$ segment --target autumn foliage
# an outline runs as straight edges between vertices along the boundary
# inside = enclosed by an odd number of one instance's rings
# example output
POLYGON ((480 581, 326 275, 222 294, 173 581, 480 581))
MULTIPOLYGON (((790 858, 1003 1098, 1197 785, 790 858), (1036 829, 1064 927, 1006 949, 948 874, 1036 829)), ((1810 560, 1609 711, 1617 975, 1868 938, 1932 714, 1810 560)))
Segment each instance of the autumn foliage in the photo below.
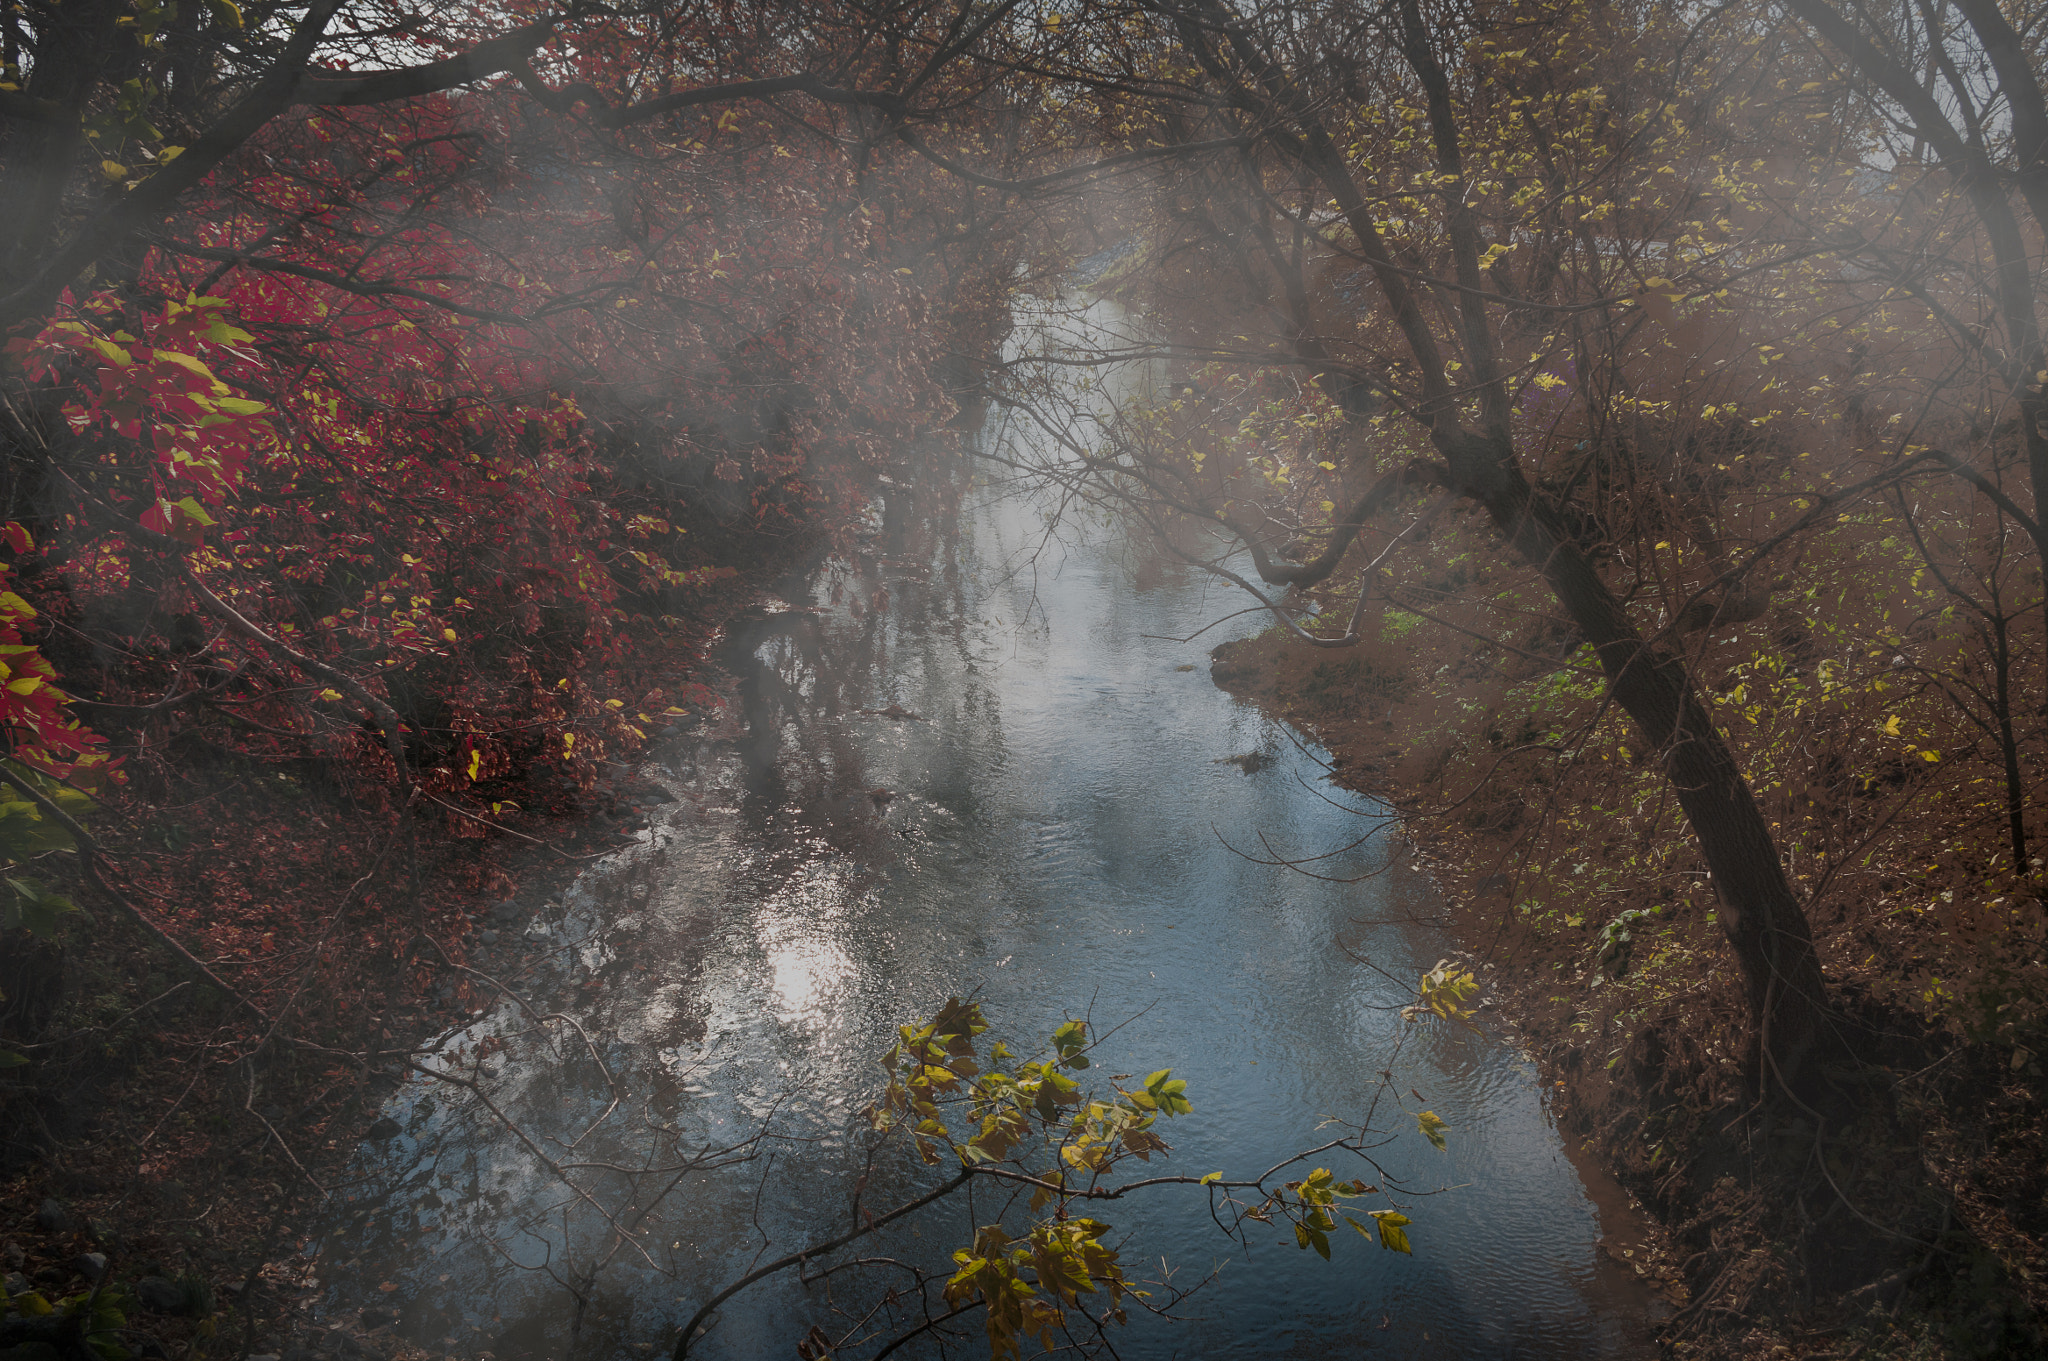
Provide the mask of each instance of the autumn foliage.
MULTIPOLYGON (((553 56, 530 26, 490 49, 506 15, 346 13, 290 103, 227 149, 93 264, 38 295, 50 258, 138 204, 206 156, 246 85, 193 83, 174 58, 225 40, 248 72, 289 66, 289 21, 223 39, 229 6, 196 16, 145 5, 142 53, 127 63, 66 45, 65 19, 115 21, 128 7, 81 5, 50 21, 23 90, 0 92, 9 122, 0 171, 22 203, 36 182, 69 186, 42 204, 47 240, 8 239, 0 281, 19 320, 6 339, 0 618, 0 854, 5 856, 0 1054, 13 1090, 116 1090, 163 1045, 189 1083, 142 1156, 151 1180, 204 1164, 231 1145, 189 1121, 203 1102, 240 1110, 235 1065, 260 1062, 307 1103, 291 1138, 314 1149, 353 1099, 320 1044, 402 1052, 436 1015, 485 995, 475 953, 484 910, 526 878, 604 850, 637 797, 622 772, 663 729, 715 706, 702 663, 722 619, 772 574, 804 566, 861 525, 878 475, 955 447, 1001 323, 1005 255, 971 200, 905 147, 848 156, 861 111, 791 93, 775 104, 687 98, 709 76, 699 62, 800 61, 743 25, 689 34, 601 15, 553 56), (421 88, 360 99, 351 66, 390 67, 394 22, 428 74, 421 88), (47 137, 43 97, 66 61, 88 92, 70 144, 47 137), (152 1006, 97 1048, 69 1038, 103 1020, 90 1000, 127 987, 152 1006), (436 66, 482 41, 500 64, 478 82, 436 66), (681 93, 682 104, 606 125, 598 110, 681 93)), ((65 1132, 69 1106, 34 1130, 14 1103, 7 1138, 22 1150, 65 1132)), ((819 49, 861 63, 860 37, 823 25, 819 49)))
MULTIPOLYGON (((464 957, 465 893, 504 887, 501 831, 547 840, 538 812, 596 800, 606 770, 709 701, 696 662, 744 573, 795 563, 851 532, 877 479, 977 425, 986 403, 1048 400, 995 356, 1018 290, 1054 294, 1078 257, 1115 257, 1089 281, 1143 314, 1130 339, 1172 379, 1092 447, 1029 470, 1138 526, 1162 551, 1263 594, 1278 631, 1322 654, 1293 697, 1383 735, 1383 705, 1410 706, 1386 762, 1459 843, 1509 848, 1502 932, 1577 960, 1560 986, 1595 991, 1637 1076, 1683 1067, 1699 1101, 1813 1104, 1906 1028, 1966 1047, 1983 1072, 2041 1076, 2041 697, 2048 692, 2048 353, 2037 314, 2048 202, 2048 111, 2038 13, 2018 4, 1838 8, 1827 0, 1689 7, 1601 0, 1146 6, 432 7, 319 0, 300 9, 73 0, 5 11, 0 326, 5 326, 0 841, 15 942, 76 926, 66 892, 115 908, 267 1044, 296 1007, 366 1027, 464 957), (1697 999, 1732 961, 1737 992, 1697 999)), ((2038 1279, 2041 1223, 1946 1169, 1947 1198, 2009 1271, 2038 1279)), ((1950 1114, 1917 1112, 1931 1149, 1961 1146, 1950 1114)), ((25 1002, 6 1035, 41 1034, 25 1002)))

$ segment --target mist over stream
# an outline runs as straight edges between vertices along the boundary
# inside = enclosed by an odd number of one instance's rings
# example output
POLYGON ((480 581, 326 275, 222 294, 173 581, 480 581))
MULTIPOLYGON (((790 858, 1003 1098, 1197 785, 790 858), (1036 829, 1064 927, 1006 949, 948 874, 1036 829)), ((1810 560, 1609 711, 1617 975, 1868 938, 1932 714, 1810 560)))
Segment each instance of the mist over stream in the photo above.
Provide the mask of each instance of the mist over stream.
MULTIPOLYGON (((667 1350, 682 1319, 751 1266, 848 1228, 866 1123, 895 1027, 971 993, 1012 1048, 1029 1051, 1070 1015, 1119 1029, 1098 1052, 1098 1072, 1175 1070, 1195 1109, 1160 1129, 1175 1147, 1167 1171, 1249 1175, 1325 1138, 1324 1116, 1362 1117, 1385 1069, 1450 1124, 1448 1152, 1437 1152, 1384 1100, 1375 1123, 1397 1137, 1377 1155, 1412 1191, 1412 1258, 1346 1238, 1329 1264, 1255 1223, 1248 1253, 1221 1234, 1193 1187, 1107 1205, 1132 1277, 1219 1275, 1165 1323, 1138 1312, 1111 1339, 1119 1356, 1627 1357, 1646 1354, 1645 1296, 1595 1250, 1604 1225, 1546 1113, 1533 1066, 1487 1034, 1401 1020, 1415 978, 1454 946, 1430 926, 1433 887, 1379 835, 1315 866, 1334 883, 1247 860, 1231 846, 1315 856, 1359 840, 1372 809, 1326 781, 1317 748, 1212 685, 1207 649, 1265 624, 1249 616, 1180 643, 1241 605, 1213 583, 1144 559, 1110 527, 1047 526, 1047 503, 1027 491, 981 482, 952 517, 891 513, 862 563, 832 562, 731 631, 741 698, 723 727, 676 739, 647 771, 675 795, 640 842, 599 863, 525 928, 540 966, 521 987, 532 1013, 503 1002, 447 1046, 506 1121, 447 1085, 411 1080, 388 1102, 398 1135, 364 1148, 364 1181, 317 1248, 328 1316, 387 1310, 405 1336, 464 1355, 634 1357, 667 1350), (774 1133, 749 1163, 674 1175, 672 1154, 740 1140, 765 1125, 774 1133), (618 1251, 602 1219, 540 1164, 534 1148, 566 1167, 635 1237, 618 1251)), ((691 1356, 788 1357, 814 1321, 835 1337, 907 1272, 886 1266, 802 1282, 786 1271, 727 1301, 691 1356)), ((957 1197, 904 1219, 857 1250, 941 1273, 972 1236, 973 1206, 957 1197)), ((881 1209, 940 1179, 900 1157, 868 1170, 861 1203, 881 1209)), ((977 1313, 965 1315, 952 1355, 986 1354, 977 1313)))

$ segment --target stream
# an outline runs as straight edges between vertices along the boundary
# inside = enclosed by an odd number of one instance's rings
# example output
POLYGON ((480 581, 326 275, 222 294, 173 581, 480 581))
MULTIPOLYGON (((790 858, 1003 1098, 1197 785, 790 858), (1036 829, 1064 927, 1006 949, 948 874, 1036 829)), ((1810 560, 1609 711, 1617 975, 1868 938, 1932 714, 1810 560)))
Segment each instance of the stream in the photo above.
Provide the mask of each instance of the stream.
MULTIPOLYGON (((1097 1072, 1174 1070, 1195 1110, 1163 1126, 1171 1172, 1252 1174, 1325 1139, 1324 1117, 1363 1118, 1387 1069, 1406 1108, 1434 1110, 1450 1127, 1440 1153, 1385 1096, 1374 1123, 1395 1138, 1375 1155, 1405 1186, 1413 1256, 1379 1250, 1347 1232, 1330 1262, 1297 1249, 1287 1225, 1253 1225, 1248 1247, 1223 1235, 1196 1188, 1168 1187, 1106 1207, 1132 1278, 1212 1279, 1163 1321, 1139 1311, 1110 1337, 1119 1356, 1578 1358, 1648 1356, 1650 1296, 1596 1242, 1625 1231, 1626 1197, 1576 1171, 1547 1112, 1534 1067, 1493 1032, 1403 1021, 1416 978, 1455 947, 1431 922, 1435 889, 1373 821, 1374 805, 1329 783, 1320 749, 1211 684, 1207 649, 1268 622, 1242 617, 1183 642, 1242 605, 1206 578, 1152 561, 1107 528, 1049 527, 1042 498, 983 481, 955 509, 905 511, 907 482, 857 561, 835 560, 733 626, 727 660, 740 694, 721 726, 669 739, 643 772, 672 793, 639 841, 597 864, 556 900, 524 905, 515 992, 445 1041, 443 1061, 496 1107, 440 1082, 403 1082, 384 1107, 399 1133, 363 1148, 353 1189, 314 1249, 325 1317, 363 1316, 452 1356, 626 1358, 665 1354, 684 1318, 751 1266, 849 1228, 856 1191, 875 1210, 913 1197, 945 1175, 896 1156, 865 1166, 866 1121, 896 1027, 971 994, 1013 1049, 1030 1053, 1066 1018, 1087 1015, 1102 1040, 1097 1072), (1258 861, 1276 852, 1319 859, 1316 878, 1258 861)), ((857 1248, 895 1262, 804 1281, 785 1271, 726 1301, 691 1351, 693 1358, 789 1357, 814 1322, 835 1339, 914 1267, 941 1274, 971 1237, 970 1206, 957 1198, 905 1217, 857 1248)), ((968 1314, 948 1354, 987 1355, 976 1314, 968 1314)), ((938 1354, 931 1333, 896 1356, 938 1354)))

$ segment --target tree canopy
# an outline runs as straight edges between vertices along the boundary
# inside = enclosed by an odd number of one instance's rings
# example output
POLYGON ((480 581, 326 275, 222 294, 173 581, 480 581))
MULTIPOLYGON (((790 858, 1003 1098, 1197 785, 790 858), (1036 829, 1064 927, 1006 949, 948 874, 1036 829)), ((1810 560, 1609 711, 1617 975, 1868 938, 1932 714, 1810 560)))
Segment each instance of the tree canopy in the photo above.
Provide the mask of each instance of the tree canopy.
MULTIPOLYGON (((2041 1001, 1986 959, 2027 956, 2041 934, 2039 763, 2048 696, 2048 349, 2039 312, 2048 229, 2047 11, 2024 0, 1736 0, 1707 8, 1655 0, 1016 0, 430 5, 401 0, 9 0, 0 10, 0 442, 0 681, 0 922, 16 939, 51 937, 81 891, 101 895, 271 1043, 306 988, 264 962, 293 912, 180 850, 168 810, 216 797, 215 773, 337 787, 396 866, 363 930, 408 962, 424 958, 419 839, 511 835, 537 788, 578 790, 711 697, 674 657, 705 643, 736 571, 841 541, 915 450, 1017 458, 982 432, 988 410, 1048 411, 1047 368, 1158 360, 1168 380, 1087 442, 1024 468, 1249 593, 1281 630, 1316 648, 1399 652, 1420 620, 1465 650, 1442 662, 1543 691, 1527 716, 1490 713, 1485 768, 1445 800, 1563 764, 1607 761, 1624 796, 1605 825, 1552 828, 1575 855, 1593 843, 1693 880, 1667 904, 1712 922, 1736 971, 1755 1090, 1807 1105, 1860 1044, 1815 941, 1818 910, 1905 837, 1950 852, 1999 947, 1925 985, 1929 1011, 2032 1055, 2041 1001), (1083 294, 1129 308, 1127 344, 1004 356, 1014 304, 1083 294), (178 906, 179 879, 218 879, 206 908, 178 906)), ((992 1241, 976 1259, 999 1277, 1020 1249, 992 1241)))

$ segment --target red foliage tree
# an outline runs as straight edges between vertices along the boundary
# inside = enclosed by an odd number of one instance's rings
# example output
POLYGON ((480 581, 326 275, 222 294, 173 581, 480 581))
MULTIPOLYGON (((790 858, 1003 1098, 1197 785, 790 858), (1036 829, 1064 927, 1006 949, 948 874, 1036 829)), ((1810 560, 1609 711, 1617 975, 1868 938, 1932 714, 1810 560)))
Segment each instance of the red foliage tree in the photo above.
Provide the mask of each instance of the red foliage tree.
MULTIPOLYGON (((891 131, 890 53, 871 14, 825 14, 796 47, 749 21, 571 9, 417 13, 397 6, 319 4, 303 15, 147 12, 101 51, 79 38, 118 7, 87 3, 11 37, 31 74, 0 105, 11 121, 0 178, 46 189, 0 274, 0 318, 15 323, 5 437, 15 451, 9 511, 42 548, 16 624, 111 744, 72 720, 53 685, 42 728, 9 728, 17 760, 125 757, 123 806, 146 824, 162 804, 209 795, 233 772, 334 783, 382 824, 411 807, 472 838, 521 801, 533 773, 582 789, 662 722, 707 698, 674 650, 702 625, 704 592, 736 568, 831 536, 854 521, 876 473, 956 416, 1008 269, 972 198, 891 131), (178 59, 211 43, 231 55, 194 75, 178 59), (406 45, 430 58, 411 68, 387 64, 406 45)), ((217 891, 183 914, 223 952, 254 957, 294 915, 260 884, 210 874, 217 891)), ((160 887, 199 872, 193 862, 158 866, 160 887)))

